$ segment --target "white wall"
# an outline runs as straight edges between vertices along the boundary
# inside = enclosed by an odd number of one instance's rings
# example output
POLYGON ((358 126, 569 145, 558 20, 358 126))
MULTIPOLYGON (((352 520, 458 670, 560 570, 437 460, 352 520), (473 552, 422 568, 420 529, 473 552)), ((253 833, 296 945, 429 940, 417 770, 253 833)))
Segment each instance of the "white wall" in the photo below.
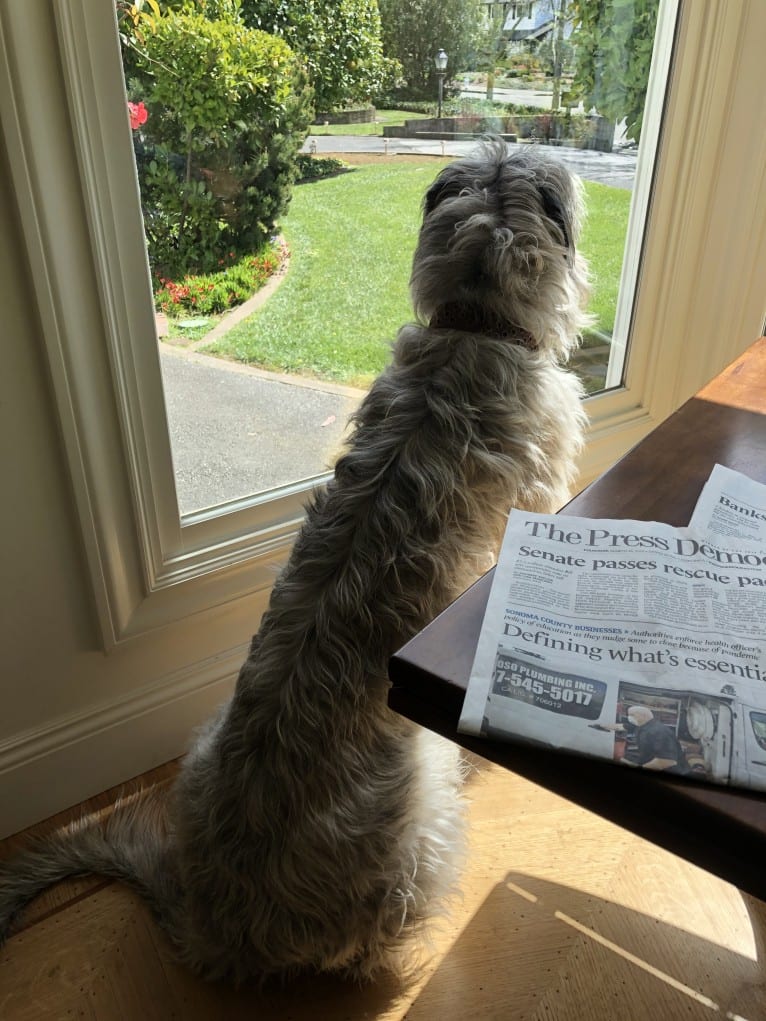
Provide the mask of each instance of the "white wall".
MULTIPOLYGON (((0 398, 0 457, 3 479, 0 503, 0 532, 3 536, 0 575, 0 833, 7 834, 183 752, 191 729, 224 699, 259 616, 259 605, 247 600, 117 647, 108 657, 103 653, 56 420, 31 282, 16 221, 13 194, 5 187, 0 188, 0 307, 2 311, 2 394, 0 398), (207 639, 206 623, 217 633, 214 645, 207 639), (231 650, 218 658, 219 649, 231 650)), ((0 169, 7 182, 7 166, 4 152, 0 169)))

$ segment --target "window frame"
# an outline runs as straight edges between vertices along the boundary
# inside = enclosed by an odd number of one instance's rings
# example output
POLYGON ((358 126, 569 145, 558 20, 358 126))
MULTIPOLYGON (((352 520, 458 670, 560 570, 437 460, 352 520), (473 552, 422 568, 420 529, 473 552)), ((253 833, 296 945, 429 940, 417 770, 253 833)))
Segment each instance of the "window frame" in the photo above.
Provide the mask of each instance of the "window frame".
POLYGON ((104 649, 195 613, 268 588, 299 527, 308 493, 318 481, 292 484, 253 498, 231 501, 212 510, 179 516, 140 211, 140 201, 130 136, 120 119, 126 107, 113 4, 78 0, 52 0, 60 51, 38 60, 19 59, 26 48, 19 40, 35 39, 35 20, 46 15, 41 5, 11 6, 0 10, 0 45, 4 51, 7 101, 3 126, 24 236, 36 286, 44 346, 93 587, 104 649), (61 63, 68 118, 48 101, 61 90, 54 73, 61 63), (97 303, 79 301, 96 280, 97 303))
MULTIPOLYGON (((306 500, 326 476, 181 517, 178 509, 133 157, 112 0, 51 0, 50 6, 11 0, 0 8, 0 46, 5 99, 0 114, 27 257, 33 272, 43 343, 105 650, 192 614, 268 589, 299 528, 306 500), (36 30, 51 7, 55 17, 57 49, 46 52, 48 34, 36 30)), ((623 385, 587 401, 592 423, 581 478, 585 483, 601 472, 750 343, 762 329, 766 312, 757 281, 766 277, 766 189, 761 188, 765 133, 751 130, 757 107, 745 99, 758 95, 754 40, 766 26, 764 10, 743 0, 738 6, 682 2, 653 191, 642 196, 649 214, 641 254, 625 270, 637 278, 636 301, 619 315, 630 328, 629 360, 623 385), (729 242, 728 291, 720 284, 720 253, 705 246, 715 224, 725 228, 729 242), (736 159, 740 167, 736 199, 720 185, 736 159), (751 205, 743 211, 738 200, 744 191, 751 205), (694 360, 687 358, 691 336, 696 344, 694 360)), ((676 0, 663 0, 662 18, 675 10, 676 0)))

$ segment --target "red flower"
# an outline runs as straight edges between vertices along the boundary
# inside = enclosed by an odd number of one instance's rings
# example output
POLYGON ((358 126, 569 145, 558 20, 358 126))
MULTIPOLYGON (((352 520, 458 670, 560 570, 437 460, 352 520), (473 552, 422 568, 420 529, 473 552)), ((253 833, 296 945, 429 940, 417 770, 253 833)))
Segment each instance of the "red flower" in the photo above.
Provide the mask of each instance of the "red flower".
POLYGON ((148 112, 143 101, 136 103, 128 102, 128 107, 131 129, 136 130, 144 124, 148 118, 148 112))

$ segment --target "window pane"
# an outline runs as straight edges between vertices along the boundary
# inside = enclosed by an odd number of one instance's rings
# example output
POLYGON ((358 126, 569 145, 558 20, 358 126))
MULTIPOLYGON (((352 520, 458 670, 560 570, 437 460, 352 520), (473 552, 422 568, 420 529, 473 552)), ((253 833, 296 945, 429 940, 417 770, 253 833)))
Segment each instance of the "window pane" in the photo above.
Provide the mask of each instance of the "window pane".
MULTIPOLYGON (((269 173, 249 179, 240 168, 254 161, 235 108, 193 137, 173 97, 192 93, 196 67, 214 51, 200 50, 201 28, 187 52, 188 32, 171 32, 165 23, 179 13, 122 15, 125 72, 153 283, 156 292, 158 334, 181 514, 241 499, 319 476, 333 465, 349 416, 388 357, 397 329, 410 318, 408 280, 423 192, 445 162, 472 149, 470 136, 497 130, 511 146, 548 145, 584 179, 589 216, 581 246, 593 269, 595 321, 573 363, 590 393, 621 385, 653 156, 641 153, 658 135, 642 129, 659 1, 538 0, 528 3, 484 3, 461 58, 457 41, 442 77, 432 63, 416 69, 408 86, 419 102, 403 101, 407 87, 376 106, 322 114, 303 144, 303 173, 312 177, 294 185, 290 206, 276 217, 272 236, 239 237, 231 250, 220 248, 245 197, 263 187, 269 173), (233 281, 248 259, 268 262, 258 291, 252 280, 233 281), (178 257, 192 222, 198 227, 188 266, 178 257), (174 89, 162 88, 160 65, 173 64, 174 89), (164 34, 163 62, 152 51, 156 34, 164 34)), ((293 137, 286 127, 280 155, 286 165, 294 163, 300 113, 296 111, 293 137)), ((383 39, 395 59, 395 35, 383 20, 383 39)), ((216 4, 200 7, 212 18, 216 4)))

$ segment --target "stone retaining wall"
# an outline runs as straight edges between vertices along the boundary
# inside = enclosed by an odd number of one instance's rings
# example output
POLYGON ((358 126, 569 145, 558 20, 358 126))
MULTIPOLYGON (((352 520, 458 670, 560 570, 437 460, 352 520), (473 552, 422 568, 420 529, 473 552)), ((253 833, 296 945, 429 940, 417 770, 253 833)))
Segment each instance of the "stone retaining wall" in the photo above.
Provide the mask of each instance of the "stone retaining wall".
POLYGON ((318 113, 312 123, 319 125, 324 124, 345 124, 368 123, 374 122, 376 115, 376 109, 373 105, 365 108, 347 110, 324 113, 318 113))
POLYGON ((479 137, 489 134, 497 134, 509 141, 522 140, 609 152, 613 151, 614 125, 604 118, 594 115, 569 117, 565 115, 542 112, 536 115, 466 116, 406 120, 404 126, 383 126, 383 137, 418 137, 450 140, 479 137))

